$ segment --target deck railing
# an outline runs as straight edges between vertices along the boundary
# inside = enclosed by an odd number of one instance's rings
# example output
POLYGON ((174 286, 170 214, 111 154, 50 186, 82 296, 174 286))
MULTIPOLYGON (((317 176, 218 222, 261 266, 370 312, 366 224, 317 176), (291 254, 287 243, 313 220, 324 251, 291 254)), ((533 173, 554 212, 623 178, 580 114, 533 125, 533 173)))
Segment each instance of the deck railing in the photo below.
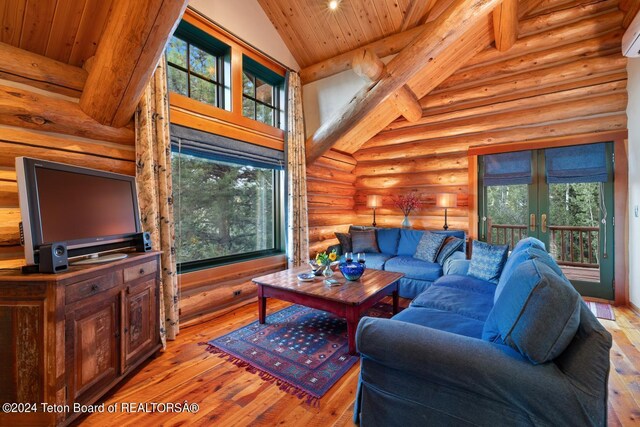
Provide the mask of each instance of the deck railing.
MULTIPOLYGON (((550 238, 550 251, 559 265, 598 268, 599 264, 598 258, 599 250, 599 227, 575 226, 549 226, 550 238)), ((494 224, 488 217, 487 222, 488 235, 487 239, 489 243, 502 245, 508 244, 511 251, 519 240, 528 236, 528 226, 521 224, 494 224)))

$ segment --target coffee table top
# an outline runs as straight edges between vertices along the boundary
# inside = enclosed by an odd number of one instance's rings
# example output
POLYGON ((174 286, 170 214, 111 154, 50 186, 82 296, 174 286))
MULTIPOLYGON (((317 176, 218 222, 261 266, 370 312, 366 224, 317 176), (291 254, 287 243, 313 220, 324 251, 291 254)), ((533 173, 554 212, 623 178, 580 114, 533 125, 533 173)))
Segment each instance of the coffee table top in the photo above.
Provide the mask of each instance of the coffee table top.
POLYGON ((308 266, 293 268, 252 279, 253 283, 273 288, 285 290, 305 295, 324 298, 324 299, 358 305, 402 278, 405 274, 379 270, 367 269, 362 277, 357 281, 347 281, 339 271, 334 272, 334 278, 340 281, 340 285, 332 286, 324 285, 324 276, 319 276, 312 282, 304 282, 297 279, 298 274, 311 271, 308 266))

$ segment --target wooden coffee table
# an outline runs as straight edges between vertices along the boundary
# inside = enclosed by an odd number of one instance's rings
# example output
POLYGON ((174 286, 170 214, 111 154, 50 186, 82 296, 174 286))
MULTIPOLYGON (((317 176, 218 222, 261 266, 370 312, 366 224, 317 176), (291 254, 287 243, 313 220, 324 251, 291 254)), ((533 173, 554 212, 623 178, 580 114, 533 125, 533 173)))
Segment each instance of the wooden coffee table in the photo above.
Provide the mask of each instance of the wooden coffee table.
POLYGON ((386 296, 393 295, 393 314, 398 312, 398 281, 404 274, 377 270, 366 270, 360 280, 351 282, 346 280, 339 271, 332 277, 339 280, 341 284, 337 286, 326 286, 322 276, 318 277, 312 282, 302 282, 297 279, 297 274, 309 272, 309 267, 299 267, 255 278, 252 281, 258 285, 258 298, 259 320, 261 324, 265 323, 267 298, 274 298, 329 312, 347 320, 348 345, 350 354, 356 354, 355 341, 355 334, 358 322, 366 311, 386 296))

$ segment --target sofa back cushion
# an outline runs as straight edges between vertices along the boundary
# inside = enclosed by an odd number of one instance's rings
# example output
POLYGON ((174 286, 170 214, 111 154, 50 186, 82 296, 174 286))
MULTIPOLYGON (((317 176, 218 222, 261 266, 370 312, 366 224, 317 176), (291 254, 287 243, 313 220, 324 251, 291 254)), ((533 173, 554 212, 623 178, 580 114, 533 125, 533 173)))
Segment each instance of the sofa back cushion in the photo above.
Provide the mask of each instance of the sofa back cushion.
POLYGON ((562 353, 573 339, 580 324, 581 297, 568 281, 554 272, 549 266, 537 259, 532 259, 519 264, 511 275, 488 317, 483 330, 483 339, 494 342, 502 342, 517 350, 534 364, 545 363, 554 359, 562 353))
POLYGON ((335 235, 339 242, 341 247, 341 254, 345 254, 347 252, 352 252, 352 241, 351 236, 349 233, 345 233, 335 232, 335 235))
POLYGON ((424 232, 420 230, 400 229, 400 238, 398 246, 397 255, 400 256, 412 256, 416 253, 417 246, 424 232))
POLYGON ((495 303, 509 280, 509 279, 520 263, 532 259, 537 259, 545 264, 553 270, 559 276, 564 277, 564 274, 558 265, 548 252, 538 246, 529 246, 516 251, 514 250, 508 258, 506 262, 499 280, 494 298, 495 303))
POLYGON ((508 245, 493 245, 480 241, 474 240, 472 244, 472 255, 468 275, 497 284, 506 261, 508 253, 508 245))
POLYGON ((393 255, 397 255, 398 246, 400 238, 400 228, 377 228, 376 231, 377 241, 380 252, 393 255))
POLYGON ((543 250, 546 250, 545 244, 540 240, 533 237, 528 237, 518 241, 512 251, 512 254, 524 249, 532 247, 536 247, 543 250))
POLYGON ((426 231, 422 236, 417 246, 414 258, 425 261, 434 263, 447 236, 442 234, 438 234, 426 231))
POLYGON ((375 230, 357 231, 353 230, 355 231, 351 231, 352 251, 355 253, 365 252, 374 253, 379 253, 380 251, 377 243, 375 230))

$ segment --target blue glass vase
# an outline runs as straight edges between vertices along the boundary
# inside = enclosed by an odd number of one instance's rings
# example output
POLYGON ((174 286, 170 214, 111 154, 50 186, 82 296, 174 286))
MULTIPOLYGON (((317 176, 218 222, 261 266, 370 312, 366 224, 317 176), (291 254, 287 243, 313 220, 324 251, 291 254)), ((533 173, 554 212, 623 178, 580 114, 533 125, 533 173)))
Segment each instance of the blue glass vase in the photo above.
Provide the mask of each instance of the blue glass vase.
POLYGON ((341 272, 346 279, 350 281, 356 281, 360 279, 363 274, 365 270, 365 265, 360 263, 352 262, 345 262, 341 263, 339 267, 341 272))

